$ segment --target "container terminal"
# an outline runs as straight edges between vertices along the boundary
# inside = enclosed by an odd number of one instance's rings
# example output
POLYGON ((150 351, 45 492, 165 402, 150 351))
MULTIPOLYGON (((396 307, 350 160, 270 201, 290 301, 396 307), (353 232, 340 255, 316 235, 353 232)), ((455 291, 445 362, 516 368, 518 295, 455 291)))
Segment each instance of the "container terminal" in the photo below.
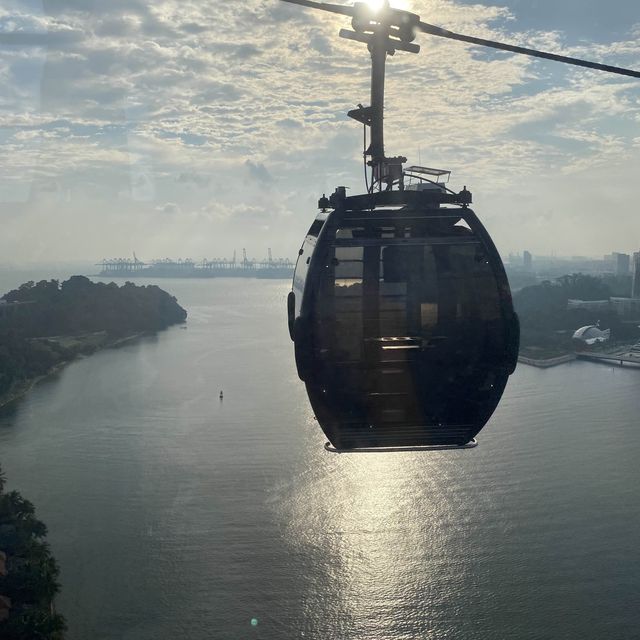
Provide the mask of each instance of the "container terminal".
POLYGON ((235 250, 232 259, 223 258, 207 259, 197 262, 191 259, 173 259, 167 258, 154 260, 147 262, 139 260, 134 253, 133 259, 129 258, 121 258, 105 259, 95 265, 100 267, 99 277, 128 278, 196 278, 229 277, 259 278, 272 279, 292 279, 295 264, 287 258, 273 258, 271 249, 268 249, 268 257, 262 260, 248 259, 244 248, 242 259, 237 260, 235 250))

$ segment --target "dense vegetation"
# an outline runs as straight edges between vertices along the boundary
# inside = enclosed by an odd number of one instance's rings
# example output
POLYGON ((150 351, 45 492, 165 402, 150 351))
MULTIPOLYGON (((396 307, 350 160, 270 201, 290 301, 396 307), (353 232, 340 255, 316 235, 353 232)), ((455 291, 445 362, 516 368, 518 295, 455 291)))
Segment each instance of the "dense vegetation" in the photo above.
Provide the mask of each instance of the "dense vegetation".
POLYGON ((115 284, 94 283, 82 276, 74 276, 61 284, 56 280, 26 283, 2 297, 7 304, 0 304, 0 398, 25 381, 46 373, 57 364, 71 359, 81 352, 89 352, 97 347, 96 339, 88 339, 70 346, 69 341, 50 339, 56 336, 74 336, 103 332, 105 343, 134 334, 156 331, 186 320, 186 311, 179 306, 174 298, 156 286, 137 286, 128 282, 120 288, 115 284))
POLYGON ((104 331, 113 336, 129 335, 139 332, 159 330, 171 324, 184 321, 186 313, 177 303, 175 299, 157 286, 137 286, 129 282, 119 288, 116 284, 94 283, 84 276, 74 276, 61 284, 57 280, 25 283, 18 289, 9 292, 3 298, 8 302, 36 303, 29 306, 20 323, 21 329, 29 336, 71 335, 86 332, 104 331))
POLYGON ((53 609, 53 599, 59 589, 58 578, 59 569, 44 539, 47 532, 46 526, 36 518, 33 505, 15 491, 5 492, 5 478, 0 468, 0 637, 4 640, 62 640, 65 627, 64 619, 53 609))
POLYGON ((636 326, 623 323, 614 310, 610 309, 593 310, 579 309, 567 309, 568 299, 591 300, 607 300, 612 294, 611 283, 595 277, 581 274, 572 274, 557 278, 554 282, 545 281, 540 284, 523 288, 514 294, 514 305, 520 319, 521 327, 521 352, 532 348, 543 348, 548 355, 570 352, 574 346, 571 339, 575 330, 583 326, 599 323, 602 329, 611 329, 612 339, 621 341, 636 339, 638 332, 636 326))

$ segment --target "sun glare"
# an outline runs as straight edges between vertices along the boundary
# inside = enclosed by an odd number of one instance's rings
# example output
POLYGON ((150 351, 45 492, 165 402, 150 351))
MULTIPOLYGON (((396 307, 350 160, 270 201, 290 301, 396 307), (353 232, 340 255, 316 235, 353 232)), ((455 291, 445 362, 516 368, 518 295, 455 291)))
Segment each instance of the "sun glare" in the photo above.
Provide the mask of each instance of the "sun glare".
MULTIPOLYGON (((404 10, 411 10, 411 0, 390 0, 389 4, 392 8, 404 10)), ((385 4, 385 0, 365 0, 374 12, 378 12, 385 4)))
POLYGON ((366 0, 366 2, 374 12, 378 12, 383 6, 385 0, 366 0))

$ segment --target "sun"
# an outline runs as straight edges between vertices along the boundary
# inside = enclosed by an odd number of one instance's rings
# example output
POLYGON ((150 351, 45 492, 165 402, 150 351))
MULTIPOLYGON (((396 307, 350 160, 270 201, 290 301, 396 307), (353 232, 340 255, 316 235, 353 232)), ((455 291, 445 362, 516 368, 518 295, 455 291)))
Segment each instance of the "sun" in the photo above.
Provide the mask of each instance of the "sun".
POLYGON ((375 12, 378 12, 384 5, 385 4, 385 0, 366 0, 366 4, 375 12))
MULTIPOLYGON (((392 8, 404 10, 410 10, 411 0, 390 0, 389 4, 392 8)), ((366 4, 375 12, 378 12, 386 4, 386 0, 365 0, 366 4)))

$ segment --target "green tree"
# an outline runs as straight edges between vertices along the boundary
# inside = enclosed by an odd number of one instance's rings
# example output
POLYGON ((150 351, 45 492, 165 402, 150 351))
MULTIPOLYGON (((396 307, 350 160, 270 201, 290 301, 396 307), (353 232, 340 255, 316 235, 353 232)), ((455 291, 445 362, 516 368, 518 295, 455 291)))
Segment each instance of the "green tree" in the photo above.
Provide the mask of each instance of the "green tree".
POLYGON ((33 504, 14 491, 5 492, 5 476, 0 467, 0 547, 7 555, 7 575, 0 577, 0 594, 11 599, 11 607, 8 620, 0 623, 0 637, 4 640, 62 640, 66 625, 63 617, 55 612, 52 605, 54 597, 59 590, 59 567, 52 556, 48 545, 43 539, 46 534, 46 526, 36 518, 33 504))

